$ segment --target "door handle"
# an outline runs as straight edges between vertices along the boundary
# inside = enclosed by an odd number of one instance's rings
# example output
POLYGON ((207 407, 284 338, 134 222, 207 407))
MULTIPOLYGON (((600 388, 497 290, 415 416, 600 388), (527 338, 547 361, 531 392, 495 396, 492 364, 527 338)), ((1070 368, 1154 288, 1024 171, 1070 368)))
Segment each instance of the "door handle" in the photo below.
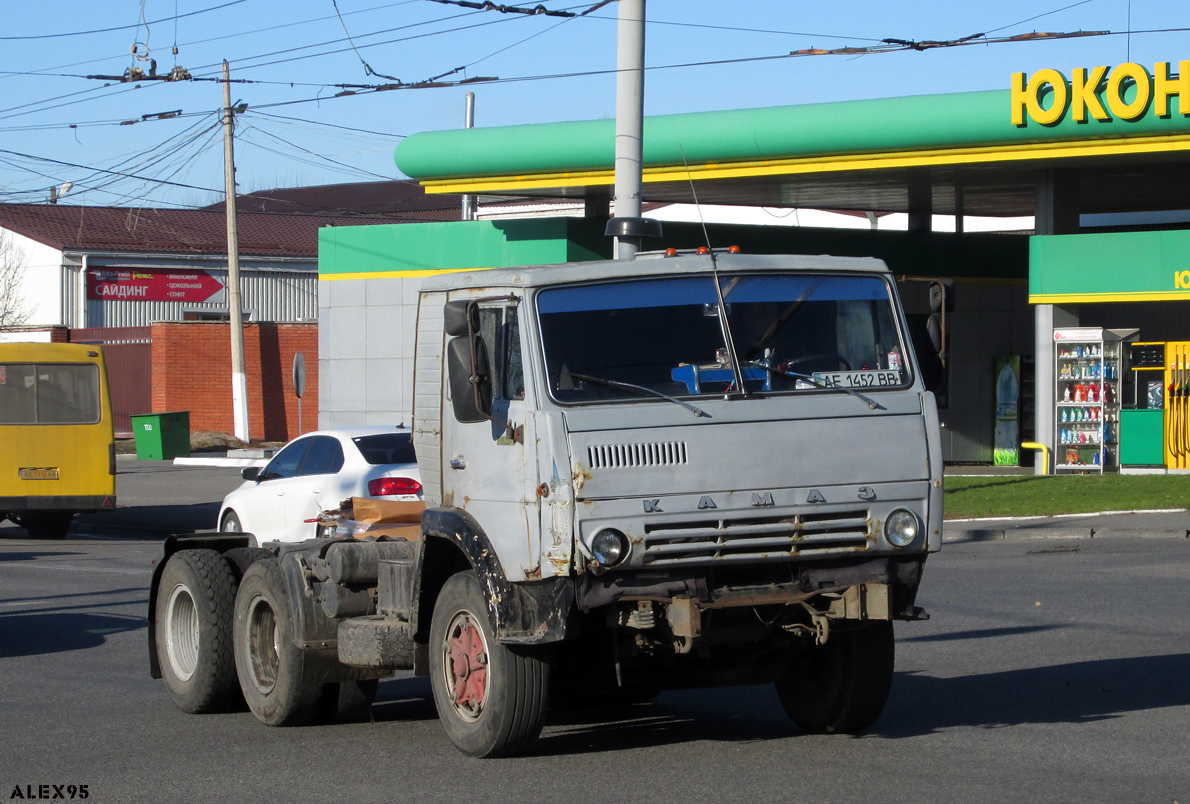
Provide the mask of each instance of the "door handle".
POLYGON ((465 469, 466 465, 466 462, 463 456, 458 456, 451 459, 449 463, 451 468, 457 470, 465 469))
POLYGON ((312 495, 313 494, 321 494, 322 492, 323 491, 319 488, 315 488, 311 490, 312 495))

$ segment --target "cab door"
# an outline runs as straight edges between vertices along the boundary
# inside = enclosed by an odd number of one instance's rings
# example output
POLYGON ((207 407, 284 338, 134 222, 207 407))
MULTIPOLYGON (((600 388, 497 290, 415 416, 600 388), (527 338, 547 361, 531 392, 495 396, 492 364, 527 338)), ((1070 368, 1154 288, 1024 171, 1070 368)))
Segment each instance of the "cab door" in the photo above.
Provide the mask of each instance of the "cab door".
POLYGON ((506 577, 512 581, 535 577, 539 571, 540 525, 536 491, 539 482, 536 455, 536 435, 532 400, 527 392, 522 362, 523 342, 517 301, 502 301, 479 304, 479 333, 487 355, 492 391, 492 419, 467 424, 454 418, 449 405, 444 407, 443 503, 467 510, 478 522, 497 551, 506 577))

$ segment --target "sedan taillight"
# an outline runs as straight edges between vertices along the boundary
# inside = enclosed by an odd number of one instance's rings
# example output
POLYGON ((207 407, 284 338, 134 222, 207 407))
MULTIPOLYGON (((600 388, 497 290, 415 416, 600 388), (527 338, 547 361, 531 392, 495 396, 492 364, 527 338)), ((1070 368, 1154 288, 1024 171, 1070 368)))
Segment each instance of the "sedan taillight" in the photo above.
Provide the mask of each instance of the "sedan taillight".
POLYGON ((422 485, 414 479, 405 477, 383 477, 370 480, 368 484, 369 495, 375 497, 383 496, 414 495, 421 493, 422 485))

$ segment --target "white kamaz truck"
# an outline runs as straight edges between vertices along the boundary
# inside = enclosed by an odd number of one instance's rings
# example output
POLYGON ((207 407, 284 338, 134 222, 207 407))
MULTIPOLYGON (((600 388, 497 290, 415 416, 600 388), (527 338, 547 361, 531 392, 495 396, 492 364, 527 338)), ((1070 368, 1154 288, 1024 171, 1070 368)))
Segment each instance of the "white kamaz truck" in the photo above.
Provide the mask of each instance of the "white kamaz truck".
POLYGON ((320 538, 298 543, 257 544, 249 533, 168 538, 150 590, 150 668, 185 712, 225 710, 242 695, 255 715, 269 725, 288 725, 367 710, 379 679, 402 669, 429 676, 435 703, 448 736, 466 754, 489 757, 525 752, 538 737, 551 700, 638 700, 675 687, 773 683, 790 718, 810 732, 857 732, 880 716, 895 671, 893 621, 925 618, 915 600, 927 555, 941 547, 942 471, 937 406, 921 380, 891 274, 874 258, 670 254, 631 260, 453 273, 427 279, 420 292, 414 382, 414 438, 427 506, 416 539, 320 538))

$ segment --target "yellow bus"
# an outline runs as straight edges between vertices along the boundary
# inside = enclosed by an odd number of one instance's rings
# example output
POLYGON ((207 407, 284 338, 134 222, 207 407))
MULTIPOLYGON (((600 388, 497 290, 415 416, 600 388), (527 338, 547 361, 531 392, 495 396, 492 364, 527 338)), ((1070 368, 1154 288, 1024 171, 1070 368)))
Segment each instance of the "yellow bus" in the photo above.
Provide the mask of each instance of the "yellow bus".
POLYGON ((38 343, 0 343, 0 519, 7 518, 26 529, 35 538, 64 538, 75 513, 115 508, 115 457, 112 415, 103 356, 98 347, 78 344, 38 343))

